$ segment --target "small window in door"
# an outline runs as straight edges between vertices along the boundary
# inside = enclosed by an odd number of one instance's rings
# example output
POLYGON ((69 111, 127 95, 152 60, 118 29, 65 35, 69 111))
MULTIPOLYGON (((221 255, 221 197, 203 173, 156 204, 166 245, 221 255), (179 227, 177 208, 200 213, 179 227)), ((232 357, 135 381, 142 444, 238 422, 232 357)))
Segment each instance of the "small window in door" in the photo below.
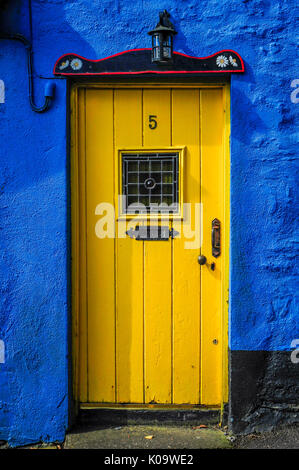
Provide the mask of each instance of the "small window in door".
POLYGON ((134 214, 138 211, 145 214, 179 214, 180 210, 180 186, 181 158, 180 151, 170 152, 146 152, 121 152, 121 193, 123 197, 123 201, 122 214, 134 214))

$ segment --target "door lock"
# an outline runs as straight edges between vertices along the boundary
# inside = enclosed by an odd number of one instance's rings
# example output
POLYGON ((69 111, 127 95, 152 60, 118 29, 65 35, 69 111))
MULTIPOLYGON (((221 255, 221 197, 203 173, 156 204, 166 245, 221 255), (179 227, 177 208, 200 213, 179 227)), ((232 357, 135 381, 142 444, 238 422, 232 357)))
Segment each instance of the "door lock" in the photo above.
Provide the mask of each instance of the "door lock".
POLYGON ((220 256, 221 252, 221 245, 220 226, 220 222, 216 217, 212 222, 212 248, 212 256, 216 257, 216 258, 220 256))
MULTIPOLYGON (((198 258, 198 262, 200 265, 204 265, 208 263, 205 262, 207 262, 207 258, 203 255, 199 255, 198 258)), ((210 265, 211 270, 214 271, 215 269, 215 264, 213 261, 210 265)))

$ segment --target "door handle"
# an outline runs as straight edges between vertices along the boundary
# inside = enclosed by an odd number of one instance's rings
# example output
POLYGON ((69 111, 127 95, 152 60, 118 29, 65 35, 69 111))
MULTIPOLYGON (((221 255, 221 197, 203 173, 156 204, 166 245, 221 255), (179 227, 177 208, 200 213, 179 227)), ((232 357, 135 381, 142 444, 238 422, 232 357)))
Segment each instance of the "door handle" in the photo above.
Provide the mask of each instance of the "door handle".
POLYGON ((216 217, 212 222, 212 255, 216 258, 220 256, 221 252, 221 232, 220 234, 221 226, 220 222, 216 217))
MULTIPOLYGON (((219 219, 215 218, 212 222, 211 240, 212 242, 212 255, 216 258, 220 256, 221 252, 221 232, 220 234, 221 225, 219 219)), ((202 266, 206 264, 208 264, 206 256, 202 255, 198 255, 198 263, 202 266)), ((215 269, 215 264, 213 261, 210 265, 211 270, 214 271, 215 269)))

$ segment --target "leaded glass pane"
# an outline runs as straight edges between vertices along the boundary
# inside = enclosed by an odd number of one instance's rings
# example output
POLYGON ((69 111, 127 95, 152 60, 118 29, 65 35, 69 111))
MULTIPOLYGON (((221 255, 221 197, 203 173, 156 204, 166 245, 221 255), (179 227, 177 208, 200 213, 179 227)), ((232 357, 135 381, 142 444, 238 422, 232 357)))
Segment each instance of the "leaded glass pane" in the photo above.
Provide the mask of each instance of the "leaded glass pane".
POLYGON ((124 212, 128 214, 133 213, 137 210, 141 210, 146 213, 152 212, 173 213, 178 213, 179 191, 179 153, 140 153, 122 153, 122 195, 125 196, 125 203, 124 212))

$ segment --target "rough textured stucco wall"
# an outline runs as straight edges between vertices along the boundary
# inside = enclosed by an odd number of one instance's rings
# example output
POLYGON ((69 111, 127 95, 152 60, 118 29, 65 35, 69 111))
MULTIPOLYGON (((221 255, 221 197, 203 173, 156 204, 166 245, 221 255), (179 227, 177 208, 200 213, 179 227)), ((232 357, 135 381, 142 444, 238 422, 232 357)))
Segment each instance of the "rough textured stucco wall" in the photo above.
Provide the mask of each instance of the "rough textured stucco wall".
MULTIPOLYGON (((164 8, 169 10, 178 33, 175 39, 175 50, 197 56, 204 56, 225 48, 233 48, 245 59, 246 74, 232 78, 231 194, 230 344, 232 350, 255 350, 278 351, 288 350, 293 338, 299 337, 299 325, 295 254, 298 237, 298 162, 296 154, 299 105, 291 102, 291 81, 296 78, 296 0, 138 0, 134 2, 130 0, 32 0, 34 61, 36 73, 45 78, 35 79, 37 102, 42 103, 45 79, 51 76, 55 60, 64 53, 74 52, 91 59, 101 58, 126 49, 151 46, 147 31, 156 24, 158 12, 164 8)), ((56 98, 50 111, 40 116, 32 112, 27 97, 26 56, 22 44, 0 40, 0 78, 5 82, 5 103, 0 104, 1 168, 0 198, 1 204, 0 227, 1 276, 0 321, 0 339, 6 343, 6 363, 0 365, 0 439, 6 439, 13 445, 44 440, 62 440, 67 424, 67 382, 68 286, 68 193, 66 80, 56 80, 56 98)), ((27 0, 12 0, 0 11, 0 31, 29 35, 27 0)))
MULTIPOLYGON (((58 83, 56 99, 51 110, 41 115, 32 112, 29 105, 25 50, 21 43, 0 40, 0 76, 5 85, 5 103, 0 105, 1 165, 0 180, 0 194, 1 208, 0 225, 1 281, 0 339, 5 341, 5 363, 0 365, 0 439, 7 440, 13 445, 46 440, 63 439, 67 420, 67 192, 66 125, 66 89, 64 83, 58 83)), ((1 12, 1 31, 19 32, 29 37, 27 11, 16 2, 9 2, 10 8, 1 12)), ((43 102, 44 79, 37 87, 37 101, 39 105, 43 102)), ((40 65, 36 62, 38 72, 40 65)))

